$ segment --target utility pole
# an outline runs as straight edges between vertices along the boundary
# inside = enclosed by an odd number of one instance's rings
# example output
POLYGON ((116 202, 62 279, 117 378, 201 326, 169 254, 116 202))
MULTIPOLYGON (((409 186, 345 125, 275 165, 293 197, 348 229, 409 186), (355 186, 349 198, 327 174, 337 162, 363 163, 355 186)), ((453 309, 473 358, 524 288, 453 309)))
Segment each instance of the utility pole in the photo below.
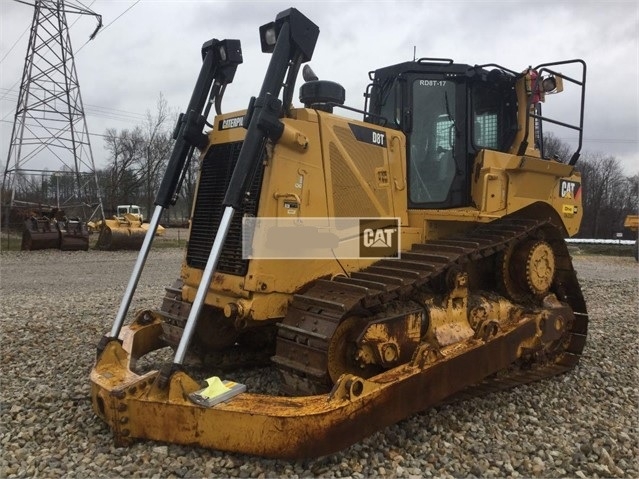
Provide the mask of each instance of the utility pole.
POLYGON ((73 179, 73 186, 65 190, 69 194, 57 199, 60 207, 70 214, 87 219, 97 216, 104 218, 101 196, 89 137, 66 17, 67 13, 97 17, 98 24, 90 39, 94 38, 102 24, 101 16, 72 0, 15 0, 34 7, 34 11, 26 57, 19 92, 8 155, 2 182, 2 200, 4 204, 7 224, 9 219, 8 211, 14 207, 33 208, 57 204, 54 198, 50 198, 49 205, 38 205, 32 190, 34 182, 31 178, 37 175, 48 175, 50 181, 59 185, 60 179, 73 179))

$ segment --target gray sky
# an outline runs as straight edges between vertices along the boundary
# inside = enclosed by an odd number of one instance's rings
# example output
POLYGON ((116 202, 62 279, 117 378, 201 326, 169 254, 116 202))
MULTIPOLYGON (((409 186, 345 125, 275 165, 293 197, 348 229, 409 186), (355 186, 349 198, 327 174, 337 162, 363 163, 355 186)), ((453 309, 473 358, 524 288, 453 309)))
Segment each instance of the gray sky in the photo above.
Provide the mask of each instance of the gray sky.
MULTIPOLYGON (((417 57, 443 57, 470 64, 496 63, 517 71, 542 63, 578 58, 587 61, 588 69, 583 152, 608 154, 620 159, 627 175, 639 173, 639 8, 636 1, 446 1, 339 1, 297 1, 294 5, 320 27, 320 35, 311 64, 318 77, 339 82, 346 88, 346 105, 363 108, 363 93, 368 82, 368 72, 377 68, 412 59, 415 46, 417 57)), ((239 67, 234 82, 227 89, 222 108, 227 112, 246 108, 250 96, 257 95, 270 55, 260 52, 258 26, 273 20, 277 13, 293 5, 276 1, 227 1, 121 0, 82 0, 83 4, 102 15, 105 27, 94 40, 85 45, 97 22, 91 17, 81 17, 70 30, 80 85, 97 168, 105 167, 106 155, 100 135, 108 128, 131 128, 141 123, 146 110, 153 110, 161 91, 173 109, 184 111, 201 65, 200 49, 203 42, 212 38, 238 38, 242 43, 244 63, 239 67)), ((0 165, 6 161, 31 22, 34 8, 9 0, 0 0, 0 120, 0 165)), ((568 105, 571 95, 567 92, 547 101, 547 108, 556 97, 556 105, 568 105)), ((558 137, 570 143, 577 133, 565 129, 555 131, 558 137)), ((78 16, 68 16, 68 25, 74 24, 78 16)), ((576 123, 577 116, 564 118, 576 123)))

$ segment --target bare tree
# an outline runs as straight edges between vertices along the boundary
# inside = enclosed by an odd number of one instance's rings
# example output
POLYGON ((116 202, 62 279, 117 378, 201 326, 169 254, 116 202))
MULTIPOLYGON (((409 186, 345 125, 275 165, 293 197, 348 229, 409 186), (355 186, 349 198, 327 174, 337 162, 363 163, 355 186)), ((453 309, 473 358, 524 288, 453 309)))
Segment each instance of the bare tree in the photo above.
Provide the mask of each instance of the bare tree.
POLYGON ((155 113, 147 112, 143 129, 144 147, 138 161, 138 173, 142 181, 141 201, 149 213, 152 209, 154 199, 166 167, 173 143, 170 130, 170 120, 173 116, 163 95, 160 92, 156 105, 155 113))
POLYGON ((569 161, 573 153, 574 149, 554 135, 551 131, 548 133, 544 134, 543 141, 543 156, 546 158, 555 159, 560 162, 565 163, 569 161))
POLYGON ((104 187, 104 201, 107 209, 114 213, 117 205, 137 202, 138 192, 142 181, 137 172, 137 167, 144 148, 144 136, 141 128, 137 127, 132 130, 123 130, 118 132, 114 129, 108 129, 105 134, 105 145, 111 156, 111 160, 107 169, 108 173, 104 187))
POLYGON ((105 146, 111 155, 107 174, 100 174, 107 209, 114 211, 118 204, 139 204, 146 208, 148 214, 153 208, 153 203, 169 158, 173 142, 171 135, 172 117, 177 115, 170 110, 164 97, 160 92, 154 112, 147 110, 144 123, 131 130, 107 130, 105 134, 105 146))
POLYGON ((621 231, 621 226, 623 222, 624 212, 629 207, 628 203, 632 196, 629 192, 629 181, 624 175, 619 161, 615 157, 596 154, 583 159, 579 165, 582 177, 584 216, 580 232, 584 236, 598 238, 610 238, 617 232, 621 231))

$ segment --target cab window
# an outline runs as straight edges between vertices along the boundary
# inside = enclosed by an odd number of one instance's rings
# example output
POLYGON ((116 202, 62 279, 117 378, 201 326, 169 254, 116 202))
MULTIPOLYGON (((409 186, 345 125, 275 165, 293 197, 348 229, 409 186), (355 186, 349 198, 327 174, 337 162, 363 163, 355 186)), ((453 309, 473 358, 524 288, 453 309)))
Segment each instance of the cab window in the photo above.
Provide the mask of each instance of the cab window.
POLYGON ((474 149, 489 149, 501 151, 507 151, 510 147, 517 129, 516 106, 516 98, 510 86, 501 87, 488 83, 479 83, 474 85, 471 92, 472 102, 472 117, 471 128, 473 129, 472 138, 474 149))
POLYGON ((410 199, 412 203, 438 203, 446 201, 456 172, 455 153, 457 126, 455 117, 456 99, 456 86, 454 81, 439 79, 422 78, 414 80, 412 87, 413 96, 412 101, 413 120, 410 141, 409 177, 410 187, 410 199))

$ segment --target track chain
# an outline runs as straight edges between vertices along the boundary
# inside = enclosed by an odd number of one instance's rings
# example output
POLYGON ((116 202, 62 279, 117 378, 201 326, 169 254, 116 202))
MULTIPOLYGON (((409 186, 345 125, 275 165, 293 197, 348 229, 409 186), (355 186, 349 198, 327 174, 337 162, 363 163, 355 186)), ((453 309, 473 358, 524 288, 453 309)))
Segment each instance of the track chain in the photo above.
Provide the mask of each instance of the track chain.
POLYGON ((488 223, 462 234, 414 245, 410 251, 402 253, 401 259, 383 259, 360 271, 328 280, 321 279, 314 282, 304 292, 295 295, 283 322, 279 324, 276 353, 272 359, 281 372, 286 393, 300 395, 325 393, 331 383, 328 373, 328 350, 331 339, 340 322, 351 315, 372 316, 390 301, 409 299, 413 293, 422 288, 430 288, 451 269, 500 253, 516 243, 533 236, 543 228, 543 237, 552 247, 555 255, 556 273, 552 288, 559 300, 568 304, 574 312, 575 320, 565 340, 565 349, 550 361, 515 365, 488 378, 471 390, 466 390, 459 394, 474 395, 507 388, 564 372, 576 366, 585 344, 588 318, 585 304, 565 242, 556 228, 547 220, 505 218, 488 223))

